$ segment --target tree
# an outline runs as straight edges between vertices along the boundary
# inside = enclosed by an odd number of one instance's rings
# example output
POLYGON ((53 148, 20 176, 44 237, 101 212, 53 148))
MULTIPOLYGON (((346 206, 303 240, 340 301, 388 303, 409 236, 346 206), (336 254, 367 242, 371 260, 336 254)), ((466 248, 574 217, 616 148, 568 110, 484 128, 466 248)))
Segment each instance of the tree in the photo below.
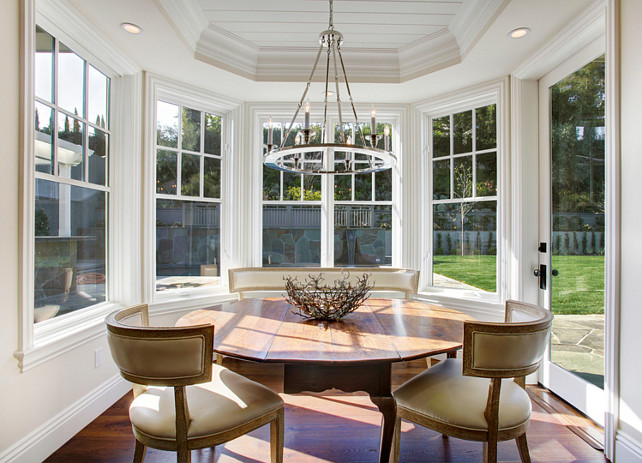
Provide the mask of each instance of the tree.
MULTIPOLYGON (((453 176, 455 188, 454 189, 454 197, 463 199, 472 197, 472 190, 473 186, 472 175, 472 167, 467 166, 463 163, 458 163, 455 167, 453 176)), ((474 206, 474 202, 467 202, 462 200, 458 205, 458 217, 461 239, 459 240, 461 248, 461 255, 464 255, 465 220, 468 213, 470 213, 474 206)))

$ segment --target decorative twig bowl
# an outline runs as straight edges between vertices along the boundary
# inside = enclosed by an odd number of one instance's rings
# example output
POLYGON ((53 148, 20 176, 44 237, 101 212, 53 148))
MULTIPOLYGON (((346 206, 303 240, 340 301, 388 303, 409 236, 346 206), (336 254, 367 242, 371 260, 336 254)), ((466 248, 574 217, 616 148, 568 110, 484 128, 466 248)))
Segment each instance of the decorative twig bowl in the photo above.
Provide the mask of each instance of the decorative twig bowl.
POLYGON ((297 277, 284 277, 287 294, 284 300, 297 309, 294 313, 308 319, 315 319, 327 321, 337 321, 355 310, 365 302, 373 286, 368 284, 369 274, 364 273, 362 277, 357 277, 355 285, 349 282, 349 272, 340 279, 335 280, 332 286, 324 283, 323 274, 316 276, 309 275, 309 279, 301 283, 297 277))

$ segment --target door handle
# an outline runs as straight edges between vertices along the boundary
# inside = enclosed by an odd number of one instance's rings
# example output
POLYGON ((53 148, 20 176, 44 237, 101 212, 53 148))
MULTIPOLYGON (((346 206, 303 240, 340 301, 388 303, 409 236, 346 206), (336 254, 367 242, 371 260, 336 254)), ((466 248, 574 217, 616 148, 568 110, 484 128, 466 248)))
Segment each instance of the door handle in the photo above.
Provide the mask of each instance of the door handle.
MULTIPOLYGON (((539 278, 539 285, 540 289, 545 290, 546 290, 546 283, 547 268, 545 264, 540 264, 539 268, 534 269, 533 273, 534 275, 535 276, 539 278)), ((557 274, 557 270, 554 270, 555 274, 557 274)))

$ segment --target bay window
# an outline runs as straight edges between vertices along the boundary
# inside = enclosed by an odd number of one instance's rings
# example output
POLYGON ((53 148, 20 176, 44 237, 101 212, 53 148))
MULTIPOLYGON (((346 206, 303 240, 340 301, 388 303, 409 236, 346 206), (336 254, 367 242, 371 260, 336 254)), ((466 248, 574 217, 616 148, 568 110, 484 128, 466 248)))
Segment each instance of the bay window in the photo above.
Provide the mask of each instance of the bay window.
POLYGON ((108 257, 108 207, 110 192, 109 166, 110 162, 110 78, 42 28, 36 27, 35 39, 34 80, 35 85, 34 158, 35 191, 34 206, 34 252, 33 285, 34 319, 36 323, 95 305, 109 300, 108 257))
POLYGON ((498 282, 497 246, 499 227, 498 213, 499 189, 499 154, 497 114, 497 103, 478 105, 441 114, 431 115, 428 124, 429 156, 428 163, 431 175, 430 221, 432 252, 432 288, 462 289, 475 292, 497 293, 498 282))
POLYGON ((211 111, 189 107, 178 102, 156 99, 155 138, 155 290, 159 292, 214 285, 220 283, 221 171, 223 161, 221 130, 223 121, 221 116, 211 111))
MULTIPOLYGON (((393 169, 373 173, 359 174, 353 171, 360 169, 367 160, 358 154, 351 160, 347 160, 345 152, 336 151, 331 154, 336 174, 311 175, 283 172, 263 166, 262 221, 262 266, 376 267, 393 265, 393 169)), ((289 129, 289 122, 278 121, 273 123, 273 143, 279 145, 289 129)), ((335 123, 334 136, 336 142, 340 142, 340 130, 344 131, 345 139, 355 140, 355 128, 353 123, 344 123, 342 129, 335 123)), ((321 139, 321 126, 312 124, 315 134, 309 143, 319 143, 321 139)), ((302 124, 296 122, 289 135, 288 144, 292 142, 302 124)), ((394 129, 392 122, 377 122, 377 132, 382 134, 386 125, 394 129)), ((268 140, 268 121, 263 123, 263 142, 268 140)), ((370 124, 360 124, 365 136, 371 133, 370 124)), ((380 140, 380 149, 385 141, 380 140)))

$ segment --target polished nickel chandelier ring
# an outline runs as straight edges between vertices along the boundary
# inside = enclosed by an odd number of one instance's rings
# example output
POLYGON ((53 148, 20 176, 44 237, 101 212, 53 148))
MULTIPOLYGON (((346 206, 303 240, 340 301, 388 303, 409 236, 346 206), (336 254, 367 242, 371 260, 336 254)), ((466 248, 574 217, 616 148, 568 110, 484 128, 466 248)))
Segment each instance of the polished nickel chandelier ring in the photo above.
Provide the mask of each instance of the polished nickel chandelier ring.
POLYGON ((282 171, 303 174, 341 174, 377 172, 391 168, 396 164, 396 157, 392 152, 389 145, 390 127, 386 125, 383 134, 376 133, 375 110, 371 115, 371 134, 364 134, 359 121, 352 97, 341 50, 344 36, 333 28, 333 0, 329 0, 329 28, 320 33, 319 40, 320 44, 312 70, 301 98, 280 147, 273 143, 273 130, 270 118, 267 143, 265 145, 264 165, 282 171), (307 96, 310 86, 324 49, 326 49, 325 84, 323 120, 321 127, 321 139, 319 143, 311 143, 317 133, 310 126, 310 104, 306 103, 304 126, 298 130, 293 144, 289 145, 284 144, 289 140, 297 117, 307 96), (330 142, 328 139, 330 132, 327 127, 328 99, 330 92, 330 81, 331 67, 333 77, 339 123, 339 142, 330 142), (345 86, 354 118, 353 132, 354 140, 350 137, 346 140, 343 129, 344 125, 341 108, 340 87, 341 75, 345 86), (383 137, 385 147, 381 149, 376 146, 383 137))

